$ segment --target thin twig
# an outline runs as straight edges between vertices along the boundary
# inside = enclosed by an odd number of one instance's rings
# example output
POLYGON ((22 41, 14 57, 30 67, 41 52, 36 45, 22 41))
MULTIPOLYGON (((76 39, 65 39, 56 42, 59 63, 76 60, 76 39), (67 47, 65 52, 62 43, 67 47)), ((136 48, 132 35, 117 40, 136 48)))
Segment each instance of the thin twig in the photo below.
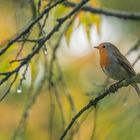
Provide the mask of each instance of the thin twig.
POLYGON ((97 121, 98 109, 99 109, 98 104, 95 109, 94 114, 93 127, 92 134, 90 138, 90 140, 94 140, 97 127, 97 121))
POLYGON ((56 63, 60 78, 58 79, 60 79, 60 83, 61 83, 64 90, 64 92, 69 102, 71 110, 74 112, 72 113, 76 113, 76 109, 75 104, 71 95, 70 91, 68 89, 65 78, 64 77, 61 69, 57 60, 56 59, 56 63))
POLYGON ((134 66, 140 59, 140 54, 135 60, 132 65, 134 66))
MULTIPOLYGON (((86 4, 89 0, 82 0, 80 4, 79 2, 79 5, 78 5, 70 12, 65 16, 62 18, 58 19, 58 21, 56 25, 46 36, 40 39, 39 40, 37 46, 32 52, 33 53, 28 54, 25 58, 19 65, 17 68, 10 72, 8 72, 9 75, 5 77, 0 81, 0 85, 2 84, 14 74, 14 73, 19 72, 19 70, 31 60, 35 55, 39 53, 40 49, 43 47, 46 42, 47 41, 58 31, 65 21, 66 21, 70 18, 81 9, 82 6, 86 4)), ((61 1, 58 1, 47 9, 47 12, 51 9, 58 5, 59 3, 63 2, 63 0, 59 0, 61 1)), ((29 24, 31 25, 27 27, 30 29, 33 26, 30 26, 36 24, 35 23, 35 20, 34 22, 31 23, 33 24, 29 24)), ((40 16, 36 19, 37 21, 41 19, 40 18, 44 15, 42 12, 42 16, 40 16)), ((23 35, 23 31, 22 34, 15 39, 13 40, 17 40, 23 35)), ((6 51, 1 51, 3 52, 4 52, 6 51)), ((25 29, 24 32, 25 34, 25 29)), ((46 14, 46 11, 45 12, 46 14)), ((1 52, 0 53, 1 55, 1 52)))
POLYGON ((62 123, 62 131, 64 131, 65 125, 66 124, 65 121, 64 113, 63 109, 63 105, 59 94, 56 86, 55 85, 54 83, 54 87, 53 85, 52 90, 56 98, 56 101, 58 105, 60 112, 62 123))
MULTIPOLYGON (((97 8, 88 6, 84 6, 81 10, 95 14, 100 14, 102 15, 114 17, 127 20, 133 20, 140 21, 140 13, 135 13, 123 11, 112 10, 100 8, 97 8)), ((78 4, 77 3, 69 2, 70 1, 65 1, 64 5, 70 7, 74 7, 78 4)))
POLYGON ((19 87, 18 85, 18 89, 21 89, 23 81, 26 79, 26 74, 28 70, 29 66, 29 62, 26 66, 26 67, 24 71, 20 80, 19 87))
POLYGON ((9 42, 5 47, 0 50, 0 55, 1 55, 9 49, 16 41, 29 32, 34 25, 41 19, 42 19, 43 16, 55 7, 59 4, 65 1, 66 0, 60 0, 58 1, 49 7, 46 8, 36 19, 32 20, 28 26, 20 33, 14 38, 11 40, 9 42))
POLYGON ((18 74, 19 73, 16 73, 14 78, 12 82, 10 84, 8 88, 4 94, 3 94, 1 98, 0 96, 0 102, 5 98, 10 91, 17 78, 18 74))
POLYGON ((132 52, 138 49, 140 45, 140 38, 134 45, 125 55, 127 56, 132 52))
MULTIPOLYGON (((12 140, 16 140, 17 136, 20 132, 20 131, 25 130, 25 125, 29 116, 30 112, 30 111, 32 107, 35 103, 37 99, 40 94, 46 79, 46 76, 44 76, 40 82, 40 83, 36 90, 34 91, 35 90, 31 90, 33 94, 30 96, 28 96, 29 100, 28 98, 27 103, 24 110, 18 126, 15 131, 13 136, 12 140)), ((32 87, 28 90, 30 91, 30 90, 32 87)))

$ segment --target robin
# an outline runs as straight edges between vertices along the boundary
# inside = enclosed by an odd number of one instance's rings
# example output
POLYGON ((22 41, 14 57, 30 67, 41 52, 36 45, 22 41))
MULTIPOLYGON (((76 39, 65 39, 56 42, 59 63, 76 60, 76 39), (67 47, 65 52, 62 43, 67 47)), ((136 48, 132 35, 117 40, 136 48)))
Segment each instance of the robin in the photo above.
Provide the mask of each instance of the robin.
MULTIPOLYGON (((100 64, 103 71, 106 75, 115 80, 119 80, 119 81, 127 78, 131 78, 131 77, 136 75, 136 73, 132 66, 125 56, 121 53, 117 47, 112 44, 108 42, 105 42, 100 44, 96 47, 99 51, 100 57, 100 64)), ((139 98, 140 98, 140 90, 137 85, 138 84, 132 84, 132 85, 135 89, 139 98)))

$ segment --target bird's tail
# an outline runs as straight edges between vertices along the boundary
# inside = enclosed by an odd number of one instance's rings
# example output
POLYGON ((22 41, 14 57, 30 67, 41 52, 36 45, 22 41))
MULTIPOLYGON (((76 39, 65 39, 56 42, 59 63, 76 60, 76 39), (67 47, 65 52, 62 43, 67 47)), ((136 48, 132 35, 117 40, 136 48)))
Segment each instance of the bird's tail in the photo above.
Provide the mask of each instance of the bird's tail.
POLYGON ((140 90, 137 84, 132 84, 132 85, 135 89, 140 100, 140 90))

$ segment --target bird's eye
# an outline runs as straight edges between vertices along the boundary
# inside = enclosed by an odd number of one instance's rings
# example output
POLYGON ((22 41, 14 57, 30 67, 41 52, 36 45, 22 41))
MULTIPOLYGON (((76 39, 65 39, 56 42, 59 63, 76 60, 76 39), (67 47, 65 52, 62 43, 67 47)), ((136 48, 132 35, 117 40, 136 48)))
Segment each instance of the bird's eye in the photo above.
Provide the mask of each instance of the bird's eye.
POLYGON ((104 44, 102 47, 103 48, 105 48, 104 44))

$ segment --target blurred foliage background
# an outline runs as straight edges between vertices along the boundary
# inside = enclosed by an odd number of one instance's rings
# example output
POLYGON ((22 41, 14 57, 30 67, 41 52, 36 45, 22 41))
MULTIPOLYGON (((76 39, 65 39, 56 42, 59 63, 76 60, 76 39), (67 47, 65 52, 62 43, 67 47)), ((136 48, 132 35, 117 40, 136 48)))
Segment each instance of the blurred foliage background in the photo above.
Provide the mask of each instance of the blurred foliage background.
MULTIPOLYGON (((51 60, 55 46, 62 33, 65 28, 66 24, 46 43, 46 48, 44 48, 33 58, 28 67, 25 75, 26 79, 20 85, 20 81, 26 68, 25 66, 21 69, 17 79, 8 95, 0 104, 0 140, 54 140, 58 140, 62 133, 74 114, 102 91, 103 89, 109 85, 103 86, 106 78, 99 65, 99 59, 98 52, 92 47, 104 41, 108 41, 113 43, 125 54, 133 47, 140 38, 140 21, 127 20, 99 15, 92 14, 88 12, 80 11, 74 18, 72 22, 60 40, 60 44, 56 54, 55 60, 52 65, 51 60)), ((139 134, 140 124, 139 116, 140 110, 139 101, 134 90, 129 87, 120 89, 116 94, 114 94, 106 97, 99 103, 96 109, 91 109, 79 118, 78 122, 74 126, 72 130, 66 139, 73 140, 86 140, 90 139, 97 140, 140 140, 140 132, 139 134)), ((0 44, 1 48, 11 39, 25 28, 38 14, 35 13, 34 8, 38 6, 38 0, 0 0, 0 44)), ((124 0, 89 0, 88 6, 133 12, 140 12, 140 0, 124 0)), ((12 63, 8 63, 16 58, 22 43, 15 43, 4 55, 0 56, 1 62, 0 72, 6 72, 12 70, 17 67, 18 62, 12 63)), ((61 4, 49 13, 44 29, 46 35, 54 26, 57 22, 57 19, 66 15, 72 9, 61 4)), ((31 43, 26 43, 18 58, 24 58, 32 49, 31 43)), ((133 63, 140 53, 138 49, 127 56, 131 63, 133 63)), ((30 38, 36 38, 39 31, 37 24, 32 30, 30 34, 30 38)), ((6 90, 11 80, 10 78, 0 87, 1 95, 6 90)), ((40 12, 43 11, 44 7, 51 1, 43 0, 41 2, 40 12)), ((139 60, 134 66, 135 70, 139 73, 140 67, 139 60)), ((73 2, 80 2, 80 0, 70 0, 73 2)))

